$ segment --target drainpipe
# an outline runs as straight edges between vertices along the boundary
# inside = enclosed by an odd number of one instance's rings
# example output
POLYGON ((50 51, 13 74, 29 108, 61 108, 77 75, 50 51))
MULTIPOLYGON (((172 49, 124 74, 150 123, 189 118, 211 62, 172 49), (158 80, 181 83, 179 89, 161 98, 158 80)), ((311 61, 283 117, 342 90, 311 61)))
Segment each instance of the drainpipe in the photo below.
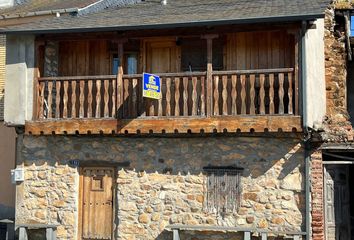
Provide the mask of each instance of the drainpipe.
POLYGON ((301 80, 302 96, 302 107, 303 125, 305 133, 304 147, 305 147, 304 155, 305 163, 305 202, 306 208, 305 212, 306 236, 306 240, 310 240, 311 222, 311 218, 310 211, 311 207, 310 194, 310 188, 311 184, 310 179, 310 165, 311 161, 310 152, 311 146, 308 139, 307 140, 308 130, 306 124, 308 119, 307 112, 307 89, 306 85, 307 79, 306 56, 306 40, 307 22, 303 20, 302 24, 301 37, 301 69, 302 77, 301 75, 302 82, 301 80))

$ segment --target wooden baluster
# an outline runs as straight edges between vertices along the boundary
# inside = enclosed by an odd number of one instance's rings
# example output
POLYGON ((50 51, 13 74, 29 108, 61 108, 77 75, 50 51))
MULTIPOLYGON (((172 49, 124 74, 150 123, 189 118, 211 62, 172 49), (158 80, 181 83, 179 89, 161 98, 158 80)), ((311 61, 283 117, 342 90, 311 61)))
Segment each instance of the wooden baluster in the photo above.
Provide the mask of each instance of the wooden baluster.
POLYGON ((68 116, 68 105, 67 107, 68 103, 68 85, 69 85, 68 81, 64 81, 64 90, 63 105, 63 118, 67 118, 68 116))
POLYGON ((279 73, 279 102, 279 114, 284 114, 284 75, 283 73, 279 73))
POLYGON ((201 96, 200 94, 201 108, 200 106, 201 110, 199 111, 201 111, 201 115, 204 116, 205 116, 205 78, 203 75, 201 78, 201 96))
POLYGON ((129 85, 129 79, 125 79, 123 80, 124 82, 124 87, 123 85, 124 90, 123 95, 124 96, 123 101, 123 109, 124 114, 123 118, 127 118, 131 117, 129 113, 130 109, 129 108, 129 102, 130 98, 129 87, 130 83, 129 85))
POLYGON ((135 77, 132 81, 132 92, 133 90, 132 95, 132 114, 134 118, 137 117, 138 110, 137 95, 138 80, 135 77))
POLYGON ((79 84, 80 84, 79 95, 79 105, 80 103, 79 110, 79 116, 80 118, 84 118, 84 99, 85 99, 84 95, 85 81, 81 80, 79 84))
POLYGON ((246 85, 245 87, 246 83, 246 77, 245 75, 241 75, 240 79, 241 81, 241 114, 246 114, 246 85))
POLYGON ((226 75, 224 75, 223 77, 222 75, 222 80, 223 88, 222 92, 223 106, 223 115, 228 115, 228 110, 227 101, 228 97, 227 88, 228 79, 226 75))
POLYGON ((52 118, 52 100, 53 96, 52 95, 53 83, 54 82, 50 81, 48 83, 48 102, 47 100, 48 106, 48 111, 47 118, 52 118))
POLYGON ((38 113, 39 119, 44 119, 44 99, 45 101, 44 97, 45 83, 46 82, 39 82, 39 102, 38 100, 39 104, 39 115, 38 113))
POLYGON ((219 76, 214 76, 214 86, 213 84, 214 88, 214 111, 213 111, 216 116, 220 114, 219 109, 219 88, 218 90, 219 86, 219 76))
POLYGON ((269 93, 269 114, 273 114, 275 113, 274 100, 274 74, 269 74, 269 82, 270 86, 269 93))
POLYGON ((198 80, 197 77, 192 77, 192 88, 193 86, 192 95, 192 115, 194 116, 198 114, 198 104, 197 99, 198 101, 197 90, 197 84, 198 80))
POLYGON ((115 118, 116 116, 116 79, 113 79, 112 82, 112 110, 111 114, 112 118, 115 118))
POLYGON ((293 88, 292 83, 293 85, 292 77, 293 77, 292 73, 288 73, 288 84, 289 82, 288 95, 289 100, 288 109, 288 114, 293 114, 293 88))
POLYGON ((265 80, 265 76, 264 74, 260 74, 260 94, 259 92, 260 100, 260 114, 265 114, 265 90, 264 86, 265 80))
POLYGON ((71 102, 71 118, 76 118, 76 81, 72 81, 71 84, 72 89, 71 102))
POLYGON ((96 118, 100 118, 101 116, 101 80, 96 80, 96 87, 97 91, 96 96, 96 109, 95 116, 96 118))
POLYGON ((231 76, 232 86, 231 96, 232 100, 232 108, 231 106, 232 110, 232 115, 237 115, 237 75, 233 75, 231 76))
POLYGON ((90 80, 88 82, 88 103, 87 118, 89 118, 93 117, 93 99, 92 92, 93 86, 93 82, 94 81, 90 80))
POLYGON ((175 116, 180 116, 180 109, 179 105, 180 95, 180 86, 179 88, 180 84, 180 80, 179 78, 175 78, 175 116))
POLYGON ((166 81, 166 116, 171 116, 171 78, 167 78, 166 81))
POLYGON ((184 102, 183 107, 184 105, 183 110, 183 114, 184 116, 188 116, 188 77, 183 77, 183 104, 184 102))
POLYGON ((103 80, 104 82, 104 117, 107 118, 109 117, 109 80, 103 80))
POLYGON ((256 75, 252 74, 250 76, 250 113, 251 115, 255 115, 255 76, 256 75))
POLYGON ((161 84, 161 96, 158 100, 158 116, 162 116, 163 114, 163 108, 162 104, 163 96, 162 87, 164 79, 165 80, 164 78, 160 78, 161 84))
POLYGON ((61 91, 61 83, 60 81, 56 81, 56 105, 55 114, 55 118, 60 118, 60 105, 61 99, 60 95, 61 91))

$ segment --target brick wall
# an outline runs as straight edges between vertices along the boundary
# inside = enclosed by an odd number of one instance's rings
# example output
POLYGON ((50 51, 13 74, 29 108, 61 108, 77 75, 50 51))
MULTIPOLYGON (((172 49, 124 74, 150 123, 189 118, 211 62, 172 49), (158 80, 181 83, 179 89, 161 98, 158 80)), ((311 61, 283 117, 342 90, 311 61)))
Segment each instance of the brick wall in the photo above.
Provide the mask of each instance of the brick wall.
POLYGON ((324 240, 324 219, 323 196, 323 175, 322 154, 322 150, 315 150, 311 155, 311 215, 312 221, 311 225, 312 229, 312 240, 324 240))

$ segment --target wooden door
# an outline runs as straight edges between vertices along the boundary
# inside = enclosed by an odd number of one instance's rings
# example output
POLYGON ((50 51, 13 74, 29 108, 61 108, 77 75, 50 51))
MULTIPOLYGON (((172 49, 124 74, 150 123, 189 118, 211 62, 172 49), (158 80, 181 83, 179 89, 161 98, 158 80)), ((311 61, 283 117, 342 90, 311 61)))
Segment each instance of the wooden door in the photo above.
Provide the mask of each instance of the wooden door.
POLYGON ((350 206, 349 183, 349 174, 348 166, 342 165, 327 165, 325 168, 325 187, 324 191, 325 195, 325 217, 326 239, 329 240, 351 240, 350 231, 350 206))
POLYGON ((81 208, 81 232, 82 240, 89 240, 93 239, 100 240, 108 240, 112 239, 113 209, 113 186, 114 168, 89 168, 83 168, 81 177, 82 181, 81 208))
POLYGON ((178 72, 179 68, 179 49, 176 45, 176 41, 167 40, 163 40, 159 41, 153 40, 155 41, 146 41, 146 71, 152 73, 159 73, 178 72))

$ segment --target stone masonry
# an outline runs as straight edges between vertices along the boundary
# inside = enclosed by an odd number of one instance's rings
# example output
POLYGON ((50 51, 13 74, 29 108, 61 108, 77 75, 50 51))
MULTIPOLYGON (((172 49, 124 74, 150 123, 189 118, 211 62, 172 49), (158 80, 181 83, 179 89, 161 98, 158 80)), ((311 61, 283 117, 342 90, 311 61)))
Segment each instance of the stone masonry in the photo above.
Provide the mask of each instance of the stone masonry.
MULTIPOLYGON (((343 17, 336 16, 335 9, 349 8, 348 1, 334 1, 328 8, 325 13, 325 58, 326 96, 327 102, 326 117, 324 120, 324 128, 321 134, 321 142, 341 143, 349 141, 353 141, 353 130, 349 118, 347 106, 347 50, 343 17)), ((323 185, 323 176, 322 151, 318 148, 314 147, 311 157, 311 212, 312 240, 323 240, 325 237, 324 220, 323 185)))
MULTIPOLYGON (((25 168, 25 180, 19 188, 23 192, 18 194, 17 209, 17 223, 48 223, 59 224, 58 239, 76 239, 78 228, 78 211, 79 169, 70 165, 70 160, 76 160, 81 163, 93 161, 117 164, 117 185, 116 190, 117 212, 114 223, 119 223, 114 228, 116 239, 171 239, 171 233, 164 228, 170 224, 207 225, 254 227, 276 231, 304 231, 305 220, 304 167, 304 152, 299 139, 287 138, 234 137, 140 138, 53 136, 24 136, 22 152, 22 157, 25 168), (223 216, 208 212, 205 207, 205 176, 202 168, 209 165, 218 166, 234 165, 244 168, 242 175, 242 190, 241 205, 237 212, 223 216)), ((211 235, 189 233, 182 239, 210 239, 211 235)), ((212 239, 237 239, 238 234, 221 234, 213 235, 212 239)))
POLYGON ((340 23, 336 22, 335 9, 335 5, 334 3, 326 10, 325 17, 325 63, 326 85, 326 97, 327 101, 326 118, 324 121, 325 130, 322 135, 323 141, 331 142, 352 141, 353 139, 353 133, 351 124, 349 120, 349 116, 347 108, 346 88, 347 84, 347 60, 344 23, 340 23))

